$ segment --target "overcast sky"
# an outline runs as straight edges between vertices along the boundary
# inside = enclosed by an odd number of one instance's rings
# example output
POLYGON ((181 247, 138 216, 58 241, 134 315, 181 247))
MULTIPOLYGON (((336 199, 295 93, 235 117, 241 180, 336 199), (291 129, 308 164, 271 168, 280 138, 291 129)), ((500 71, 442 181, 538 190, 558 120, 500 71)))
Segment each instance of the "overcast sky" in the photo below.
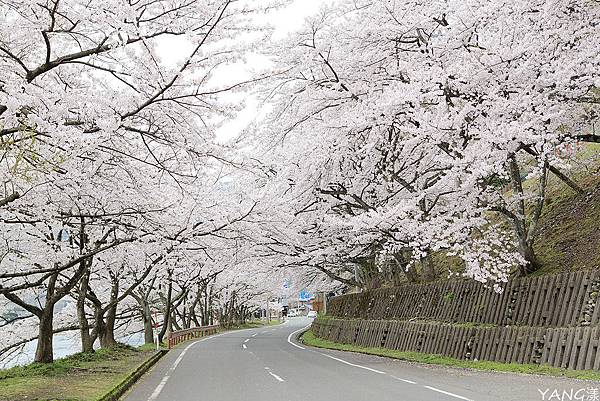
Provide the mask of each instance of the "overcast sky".
MULTIPOLYGON (((324 0, 295 0, 291 5, 274 13, 273 18, 270 22, 275 26, 275 31, 273 35, 274 40, 282 39, 290 33, 301 28, 305 18, 317 12, 319 8, 324 2, 324 0)), ((224 142, 233 138, 251 122, 259 112, 259 106, 257 100, 251 96, 247 96, 244 100, 246 104, 245 109, 233 120, 223 126, 217 133, 217 140, 224 142)), ((247 68, 252 69, 250 64, 247 68)), ((240 71, 241 75, 244 72, 240 71)))
MULTIPOLYGON (((281 39, 290 33, 301 28, 305 18, 315 13, 326 0, 295 0, 288 7, 273 12, 272 17, 269 21, 275 28, 273 40, 281 39)), ((235 137, 245 127, 249 124, 258 112, 258 105, 256 99, 251 96, 235 96, 236 101, 244 102, 244 109, 237 118, 224 125, 217 133, 217 138, 220 142, 224 142, 235 137)), ((176 37, 159 42, 159 51, 165 64, 174 67, 179 65, 193 50, 192 44, 176 37)), ((260 58, 249 57, 246 64, 241 64, 224 68, 213 76, 216 82, 237 81, 251 77, 250 71, 258 69, 265 66, 260 58)))

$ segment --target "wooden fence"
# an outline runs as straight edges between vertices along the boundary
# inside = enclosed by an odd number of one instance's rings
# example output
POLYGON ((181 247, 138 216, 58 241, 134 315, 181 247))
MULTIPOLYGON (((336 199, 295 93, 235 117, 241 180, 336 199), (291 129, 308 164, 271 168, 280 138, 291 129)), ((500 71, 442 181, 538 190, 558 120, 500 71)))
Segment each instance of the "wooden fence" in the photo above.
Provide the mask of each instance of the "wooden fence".
POLYGON ((315 320, 312 325, 312 329, 316 336, 338 342, 368 347, 382 347, 395 350, 431 353, 467 360, 484 360, 511 363, 547 364, 551 366, 581 370, 600 369, 600 327, 573 327, 553 328, 531 327, 466 327, 448 324, 407 322, 387 320, 353 320, 332 318, 315 320))
POLYGON ((219 325, 213 325, 211 326, 205 326, 197 327, 171 332, 168 335, 168 348, 170 349, 176 345, 182 342, 192 339, 214 334, 218 331, 219 325))
POLYGON ((434 320, 444 322, 470 322, 509 326, 513 325, 539 327, 591 326, 600 324, 600 304, 597 297, 600 292, 600 270, 588 270, 575 272, 511 280, 504 285, 504 291, 499 294, 475 281, 457 280, 421 285, 407 285, 400 287, 379 289, 356 294, 351 294, 333 298, 328 304, 328 315, 345 318, 380 319, 395 319, 404 320, 413 319, 434 320))

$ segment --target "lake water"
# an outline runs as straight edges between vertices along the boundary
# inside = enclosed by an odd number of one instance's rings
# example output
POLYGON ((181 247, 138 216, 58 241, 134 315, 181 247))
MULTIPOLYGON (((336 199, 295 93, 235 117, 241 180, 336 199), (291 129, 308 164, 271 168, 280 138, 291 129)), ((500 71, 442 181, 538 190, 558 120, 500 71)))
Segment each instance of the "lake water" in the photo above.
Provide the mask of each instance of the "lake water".
MULTIPOLYGON (((61 333, 54 336, 53 344, 54 358, 57 359, 62 358, 81 351, 81 346, 79 336, 78 334, 73 334, 61 333)), ((37 340, 29 343, 23 348, 22 352, 4 361, 0 361, 0 368, 7 368, 19 365, 24 365, 33 362, 35 351, 37 344, 37 340)), ((132 346, 139 346, 144 344, 144 337, 143 332, 131 334, 117 339, 118 341, 132 346)))

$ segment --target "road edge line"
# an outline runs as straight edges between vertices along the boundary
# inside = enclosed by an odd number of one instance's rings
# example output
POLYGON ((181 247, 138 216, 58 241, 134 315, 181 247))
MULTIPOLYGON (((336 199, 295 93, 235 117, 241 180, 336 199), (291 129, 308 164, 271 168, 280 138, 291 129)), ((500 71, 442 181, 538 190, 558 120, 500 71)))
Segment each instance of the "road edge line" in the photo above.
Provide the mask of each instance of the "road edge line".
POLYGON ((319 352, 318 351, 319 354, 327 357, 342 363, 355 367, 367 370, 376 373, 384 375, 388 375, 386 374, 388 373, 364 366, 352 363, 336 357, 330 355, 325 353, 319 352))
MULTIPOLYGON (((234 331, 228 331, 213 335, 194 341, 190 344, 188 344, 178 357, 173 364, 169 369, 166 375, 162 378, 160 382, 156 387, 151 395, 148 399, 148 401, 153 401, 159 396, 167 382, 170 378, 171 373, 175 370, 181 361, 188 350, 193 346, 199 343, 224 335, 234 331)), ((239 331, 248 330, 252 330, 250 329, 238 330, 239 331)))
POLYGON ((473 401, 470 399, 465 397, 449 392, 430 386, 426 385, 423 385, 423 387, 433 391, 441 393, 449 396, 467 401, 473 401))
POLYGON ((294 346, 295 347, 304 350, 306 350, 306 348, 301 346, 297 344, 292 341, 292 336, 302 332, 307 331, 308 328, 311 327, 312 323, 302 328, 291 333, 290 334, 287 339, 287 342, 294 346))

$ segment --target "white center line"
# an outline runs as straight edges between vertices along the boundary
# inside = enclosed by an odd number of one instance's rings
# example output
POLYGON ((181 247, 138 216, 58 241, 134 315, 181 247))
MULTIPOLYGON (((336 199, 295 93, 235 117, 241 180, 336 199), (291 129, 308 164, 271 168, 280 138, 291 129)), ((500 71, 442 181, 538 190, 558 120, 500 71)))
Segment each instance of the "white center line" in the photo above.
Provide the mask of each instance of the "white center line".
POLYGON ((243 342, 246 343, 250 340, 248 339, 247 339, 243 342))
POLYGON ((185 348, 178 357, 170 369, 171 372, 175 370, 178 365, 181 361, 188 350, 193 344, 194 343, 192 343, 185 348))
POLYGON ((244 349, 248 349, 247 348, 246 344, 244 344, 242 345, 244 349))
POLYGON ((255 337, 258 333, 256 333, 251 336, 251 337, 255 337))
POLYGON ((409 380, 393 376, 389 375, 392 377, 397 380, 405 382, 411 384, 416 384, 416 382, 409 380))
POLYGON ((354 364, 338 358, 332 356, 324 353, 318 353, 320 354, 327 357, 335 360, 348 365, 367 370, 376 373, 385 375, 387 373, 378 370, 360 365, 354 364))
POLYGON ((168 375, 166 375, 161 381, 152 394, 148 399, 148 401, 152 401, 156 399, 159 395, 166 383, 169 380, 170 376, 168 375))
POLYGON ((284 382, 284 379, 283 379, 277 375, 269 371, 268 373, 272 376, 277 380, 280 382, 284 382))
POLYGON ((424 385, 426 386, 422 386, 424 387, 431 390, 447 395, 460 399, 467 401, 473 401, 465 397, 458 395, 442 390, 438 389, 434 387, 424 385))

